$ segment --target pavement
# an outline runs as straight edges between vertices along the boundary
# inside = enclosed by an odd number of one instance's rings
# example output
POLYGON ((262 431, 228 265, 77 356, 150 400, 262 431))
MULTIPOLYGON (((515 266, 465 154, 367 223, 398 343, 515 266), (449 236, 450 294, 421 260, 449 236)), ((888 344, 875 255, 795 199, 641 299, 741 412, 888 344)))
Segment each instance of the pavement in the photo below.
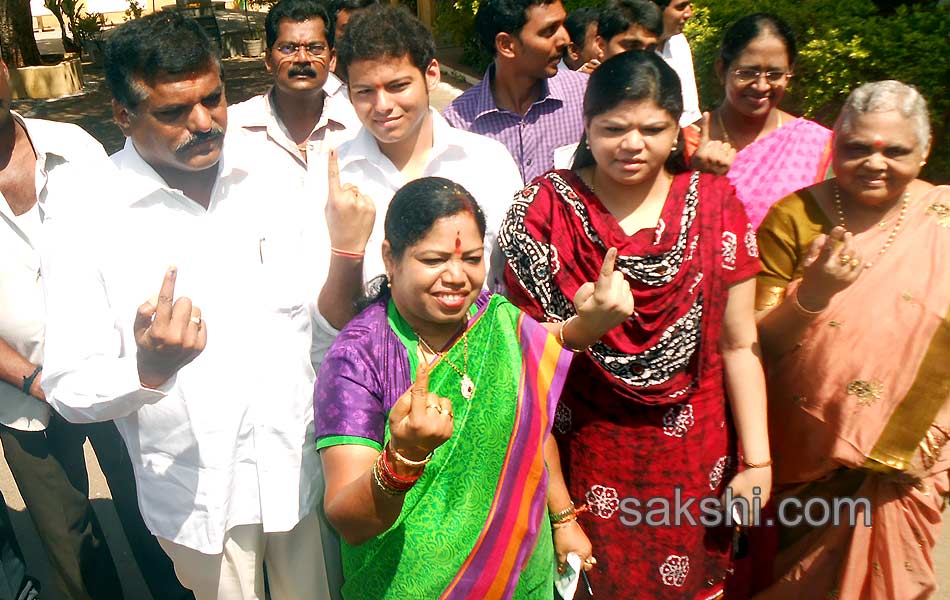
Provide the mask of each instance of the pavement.
MULTIPOLYGON (((125 140, 112 121, 111 106, 101 67, 83 63, 86 88, 81 94, 54 100, 14 100, 13 109, 28 117, 45 118, 78 124, 99 140, 110 154, 120 149, 125 140)), ((85 451, 90 480, 90 498, 103 526, 119 572, 126 598, 137 600, 151 600, 150 595, 135 564, 112 504, 111 493, 96 461, 94 452, 87 441, 85 451)), ((50 582, 47 559, 5 461, 0 460, 0 489, 10 509, 11 518, 31 574, 40 579, 44 587, 42 600, 63 600, 50 582)), ((260 58, 233 58, 224 60, 226 87, 229 103, 236 103, 263 92, 271 82, 260 58)), ((440 111, 475 81, 470 69, 447 65, 443 70, 443 81, 430 96, 430 103, 440 111)), ((950 600, 950 527, 945 527, 939 540, 935 555, 936 571, 945 583, 942 590, 931 600, 950 600)), ((457 56, 457 50, 440 50, 439 58, 445 64, 457 56)), ((46 35, 43 44, 48 49, 57 49, 58 35, 46 35)))

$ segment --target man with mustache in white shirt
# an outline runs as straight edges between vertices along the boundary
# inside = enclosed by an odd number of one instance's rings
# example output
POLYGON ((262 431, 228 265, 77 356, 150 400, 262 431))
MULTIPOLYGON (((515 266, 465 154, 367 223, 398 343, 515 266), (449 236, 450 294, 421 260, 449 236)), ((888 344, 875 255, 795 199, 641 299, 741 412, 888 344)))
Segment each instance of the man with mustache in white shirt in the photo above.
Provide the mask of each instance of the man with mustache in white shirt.
POLYGON ((134 464, 142 516, 174 563, 179 579, 201 600, 263 600, 265 565, 272 599, 329 598, 316 509, 320 464, 313 447, 311 324, 313 299, 308 297, 301 228, 287 199, 269 192, 267 172, 256 175, 232 160, 234 140, 225 141, 227 111, 220 59, 198 24, 175 13, 156 13, 120 25, 109 39, 104 60, 116 121, 127 137, 126 147, 112 158, 120 171, 112 185, 118 200, 112 209, 93 214, 82 226, 67 228, 50 251, 47 263, 48 329, 44 389, 52 404, 69 420, 83 422, 115 419, 134 464))

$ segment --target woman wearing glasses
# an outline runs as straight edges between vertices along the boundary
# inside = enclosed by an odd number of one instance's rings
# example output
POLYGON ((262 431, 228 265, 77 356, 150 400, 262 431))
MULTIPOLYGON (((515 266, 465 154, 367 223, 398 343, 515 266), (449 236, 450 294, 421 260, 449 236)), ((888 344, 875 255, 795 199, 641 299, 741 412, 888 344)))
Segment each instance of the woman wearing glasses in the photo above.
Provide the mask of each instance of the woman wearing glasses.
POLYGON ((779 106, 791 78, 797 52, 795 39, 789 25, 779 17, 768 13, 758 13, 738 19, 725 33, 716 65, 717 74, 726 91, 722 104, 708 115, 705 128, 714 146, 726 149, 726 155, 713 162, 703 140, 693 159, 693 166, 707 171, 727 175, 735 187, 753 225, 757 227, 772 204, 789 193, 824 180, 829 173, 831 131, 815 122, 785 113, 779 106))

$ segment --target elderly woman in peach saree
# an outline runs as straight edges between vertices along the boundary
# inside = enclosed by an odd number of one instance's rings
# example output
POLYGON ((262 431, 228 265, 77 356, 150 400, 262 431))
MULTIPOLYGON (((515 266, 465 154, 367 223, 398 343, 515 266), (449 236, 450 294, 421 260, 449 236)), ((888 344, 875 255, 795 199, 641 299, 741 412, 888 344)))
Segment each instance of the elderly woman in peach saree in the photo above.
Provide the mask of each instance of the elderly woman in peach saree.
POLYGON ((783 527, 778 530, 778 551, 772 566, 774 581, 758 598, 924 599, 937 589, 932 554, 938 536, 950 481, 950 187, 932 185, 917 178, 929 151, 930 131, 925 101, 915 89, 893 80, 863 85, 851 94, 835 127, 834 165, 837 178, 809 187, 779 201, 770 211, 758 232, 763 268, 756 287, 760 334, 766 359, 775 498, 868 499, 849 524, 847 506, 837 513, 841 525, 783 527))

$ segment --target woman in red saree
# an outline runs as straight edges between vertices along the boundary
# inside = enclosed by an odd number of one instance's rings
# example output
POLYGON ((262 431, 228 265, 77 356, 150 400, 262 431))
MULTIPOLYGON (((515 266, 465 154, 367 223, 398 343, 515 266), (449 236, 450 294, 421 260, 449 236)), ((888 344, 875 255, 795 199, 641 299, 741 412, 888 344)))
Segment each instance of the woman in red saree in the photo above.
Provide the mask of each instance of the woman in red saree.
POLYGON ((754 277, 759 269, 755 233, 726 178, 685 171, 678 121, 682 108, 678 77, 662 60, 651 53, 627 52, 604 62, 590 78, 584 105, 586 129, 572 170, 552 171, 535 180, 516 199, 498 238, 507 258, 506 281, 512 301, 538 320, 565 321, 564 332, 571 333, 573 310, 570 299, 598 270, 608 248, 617 247, 616 267, 628 281, 634 294, 635 313, 576 357, 569 372, 554 424, 573 501, 589 504, 582 523, 597 551, 597 570, 589 577, 596 598, 712 598, 720 595, 729 564, 730 530, 700 524, 699 500, 722 495, 728 484, 734 495, 766 501, 770 490, 770 460, 766 429, 764 380, 757 355, 753 309, 754 277), (664 515, 646 511, 665 501, 671 506, 668 518, 682 522, 656 524, 664 515), (676 515, 675 498, 686 508, 676 515), (737 434, 745 455, 737 456, 737 434), (742 461, 747 469, 735 475, 742 461))

